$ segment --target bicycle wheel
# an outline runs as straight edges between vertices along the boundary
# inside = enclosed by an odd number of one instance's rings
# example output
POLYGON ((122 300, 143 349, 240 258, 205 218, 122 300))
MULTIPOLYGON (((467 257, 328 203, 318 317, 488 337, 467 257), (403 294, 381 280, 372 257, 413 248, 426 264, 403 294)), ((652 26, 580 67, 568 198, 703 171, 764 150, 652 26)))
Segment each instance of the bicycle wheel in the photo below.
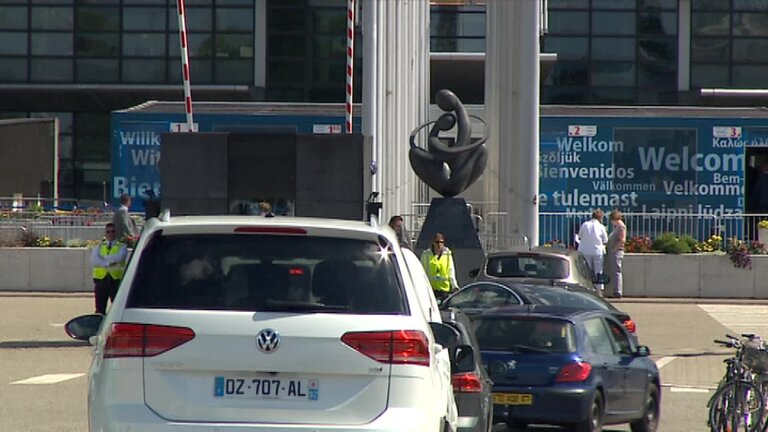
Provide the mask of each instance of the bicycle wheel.
POLYGON ((763 396, 758 386, 748 381, 729 382, 720 388, 711 399, 709 414, 709 423, 711 432, 757 432, 762 426, 762 419, 764 404, 763 396))
MULTIPOLYGON (((758 380, 760 384, 760 388, 763 396, 764 406, 763 405, 764 410, 768 409, 768 378, 761 376, 758 380)), ((760 429, 761 432, 768 432, 768 417, 764 411, 763 416, 761 420, 762 426, 760 429)))

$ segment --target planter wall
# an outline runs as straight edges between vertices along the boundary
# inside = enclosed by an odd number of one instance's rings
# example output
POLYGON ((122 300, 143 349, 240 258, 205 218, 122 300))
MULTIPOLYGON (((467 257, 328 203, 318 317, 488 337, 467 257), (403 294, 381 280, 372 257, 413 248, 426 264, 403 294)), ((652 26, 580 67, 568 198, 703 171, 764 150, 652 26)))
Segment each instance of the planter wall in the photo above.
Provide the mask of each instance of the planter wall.
POLYGON ((628 297, 680 297, 703 298, 755 298, 768 299, 768 255, 752 255, 752 268, 736 268, 726 255, 690 254, 681 255, 659 254, 626 254, 623 262, 624 282, 624 294, 628 297))
POLYGON ((90 257, 91 250, 86 248, 0 248, 0 291, 70 291, 75 292, 92 291, 92 285, 90 257))
MULTIPOLYGON (((655 254, 626 254, 624 260, 624 294, 628 297, 661 297, 716 298, 753 298, 768 299, 768 255, 752 255, 752 269, 736 268, 726 255, 689 254, 683 255, 655 254)), ((0 248, 0 291, 37 291, 92 292, 90 256, 91 250, 84 248, 0 248)))

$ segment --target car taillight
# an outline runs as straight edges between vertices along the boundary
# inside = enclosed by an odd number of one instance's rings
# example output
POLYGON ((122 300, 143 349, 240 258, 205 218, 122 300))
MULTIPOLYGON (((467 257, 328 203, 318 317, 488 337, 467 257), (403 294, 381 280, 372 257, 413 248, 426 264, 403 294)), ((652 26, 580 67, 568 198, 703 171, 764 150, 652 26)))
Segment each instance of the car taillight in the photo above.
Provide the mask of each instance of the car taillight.
POLYGON ((591 364, 584 362, 574 362, 576 363, 571 363, 564 366, 560 369, 555 380, 557 383, 572 382, 581 382, 586 380, 590 375, 592 368, 591 364))
POLYGON ((185 327, 181 327, 127 323, 114 323, 112 327, 104 348, 104 358, 135 357, 152 357, 175 348, 193 339, 196 335, 192 329, 185 327))
POLYGON ((623 323, 624 326, 627 331, 631 333, 636 333, 636 325, 634 321, 630 319, 626 319, 623 323))
POLYGON ((369 332, 350 332, 343 335, 341 341, 357 351, 381 363, 419 365, 429 366, 430 362, 429 342, 425 334, 417 330, 399 330, 397 331, 369 332))
POLYGON ((482 384, 480 378, 476 373, 471 372, 469 373, 458 373, 452 375, 452 384, 454 392, 463 393, 478 393, 482 391, 482 384))

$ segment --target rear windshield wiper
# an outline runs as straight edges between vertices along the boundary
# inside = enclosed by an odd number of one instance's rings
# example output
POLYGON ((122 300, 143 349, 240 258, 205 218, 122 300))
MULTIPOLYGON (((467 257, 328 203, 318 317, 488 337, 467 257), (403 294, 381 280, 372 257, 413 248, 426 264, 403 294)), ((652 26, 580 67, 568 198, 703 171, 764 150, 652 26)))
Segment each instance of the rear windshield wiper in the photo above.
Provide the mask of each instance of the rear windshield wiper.
POLYGON ((341 311, 346 311, 350 309, 350 307, 345 305, 328 305, 316 302, 298 301, 266 300, 265 304, 267 311, 285 311, 289 312, 291 311, 302 312, 325 311, 330 311, 334 312, 341 311))
POLYGON ((511 351, 523 352, 534 353, 548 353, 551 351, 547 349, 533 347, 526 345, 519 344, 515 344, 508 348, 507 349, 511 351))

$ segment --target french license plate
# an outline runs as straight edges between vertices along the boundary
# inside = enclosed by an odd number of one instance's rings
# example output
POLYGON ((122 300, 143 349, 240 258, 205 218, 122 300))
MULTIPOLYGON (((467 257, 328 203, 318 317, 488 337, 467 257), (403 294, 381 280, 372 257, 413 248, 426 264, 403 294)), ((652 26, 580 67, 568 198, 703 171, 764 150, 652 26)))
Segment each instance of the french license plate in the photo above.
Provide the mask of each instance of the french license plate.
POLYGON ((271 377, 231 377, 217 376, 214 380, 214 396, 224 398, 247 399, 297 400, 319 400, 319 381, 314 379, 290 379, 271 377))
POLYGON ((505 393, 493 393, 493 403, 501 405, 532 405, 533 398, 531 394, 505 393))

